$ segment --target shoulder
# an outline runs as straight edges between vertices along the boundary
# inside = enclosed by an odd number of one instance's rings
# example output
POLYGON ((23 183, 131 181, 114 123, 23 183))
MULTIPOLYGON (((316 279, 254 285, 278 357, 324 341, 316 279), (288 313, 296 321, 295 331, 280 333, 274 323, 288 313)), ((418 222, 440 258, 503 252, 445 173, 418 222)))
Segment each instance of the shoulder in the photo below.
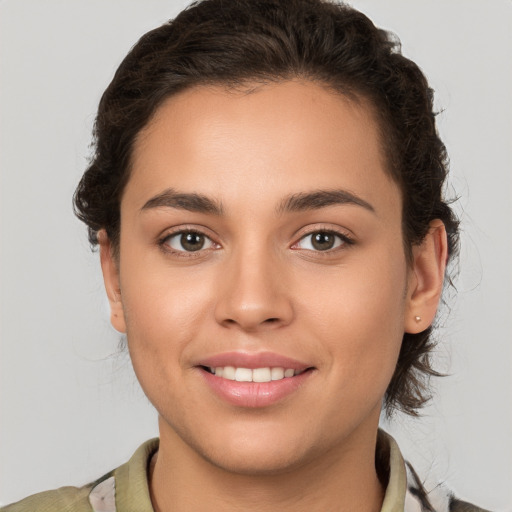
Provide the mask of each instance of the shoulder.
POLYGON ((32 495, 18 502, 0 508, 0 512, 53 512, 57 511, 62 512, 115 512, 116 508, 115 503, 115 479, 113 475, 114 472, 110 472, 94 482, 79 488, 68 486, 53 490, 43 492, 32 495))
POLYGON ((386 494, 381 512, 388 512, 396 510, 403 510, 407 512, 489 512, 489 511, 457 498, 448 486, 434 477, 426 478, 420 477, 411 464, 404 459, 396 442, 389 434, 379 429, 377 441, 376 462, 377 471, 382 476, 381 481, 386 482, 386 494))
POLYGON ((428 486, 428 490, 416 472, 410 464, 406 462, 407 478, 407 487, 405 503, 405 508, 406 512, 491 512, 465 501, 456 498, 453 493, 443 483, 432 486, 428 486))
POLYGON ((64 487, 54 490, 38 493, 28 497, 20 501, 1 508, 0 512, 53 512, 57 511, 64 512, 91 512, 92 510, 89 499, 89 495, 93 484, 79 488, 75 487, 64 487))
POLYGON ((129 461, 91 483, 82 487, 65 487, 32 495, 18 502, 0 508, 0 512, 113 512, 125 510, 136 510, 140 512, 153 512, 148 488, 147 471, 149 461, 158 448, 158 439, 153 439, 141 445, 132 456, 129 461))

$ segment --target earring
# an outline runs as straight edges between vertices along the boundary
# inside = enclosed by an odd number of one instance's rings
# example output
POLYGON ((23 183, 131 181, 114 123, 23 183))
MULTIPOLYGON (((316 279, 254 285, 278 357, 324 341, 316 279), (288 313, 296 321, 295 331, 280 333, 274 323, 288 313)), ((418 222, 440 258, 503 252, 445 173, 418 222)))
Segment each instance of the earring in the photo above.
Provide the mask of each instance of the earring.
POLYGON ((419 316, 415 316, 414 318, 416 322, 419 322, 423 319, 419 316))

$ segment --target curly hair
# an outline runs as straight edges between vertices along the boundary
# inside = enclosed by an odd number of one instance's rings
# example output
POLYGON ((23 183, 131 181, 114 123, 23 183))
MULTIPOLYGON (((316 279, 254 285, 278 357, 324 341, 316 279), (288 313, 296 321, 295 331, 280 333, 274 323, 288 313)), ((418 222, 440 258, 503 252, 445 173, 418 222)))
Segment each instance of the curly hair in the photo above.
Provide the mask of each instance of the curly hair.
MULTIPOLYGON (((419 67, 401 54, 400 43, 394 35, 377 28, 365 15, 346 5, 322 0, 204 0, 193 4, 174 19, 145 34, 125 57, 101 98, 94 128, 94 155, 74 194, 75 214, 87 224, 91 245, 96 246, 98 230, 105 229, 116 252, 119 244, 121 198, 130 174, 130 164, 135 138, 165 99, 185 89, 204 84, 234 88, 253 83, 277 82, 299 78, 319 83, 338 93, 353 99, 364 98, 372 107, 378 121, 381 142, 386 159, 386 171, 401 189, 403 205, 402 222, 405 253, 410 261, 413 246, 422 242, 433 219, 440 219, 447 229, 449 258, 456 254, 458 245, 458 222, 443 194, 443 186, 447 173, 447 157, 445 148, 437 133, 433 108, 433 92, 419 67)), ((428 382, 431 375, 440 375, 432 368, 431 355, 434 344, 430 327, 419 334, 405 333, 396 369, 386 393, 385 404, 388 413, 400 409, 412 415, 430 398, 428 382)))

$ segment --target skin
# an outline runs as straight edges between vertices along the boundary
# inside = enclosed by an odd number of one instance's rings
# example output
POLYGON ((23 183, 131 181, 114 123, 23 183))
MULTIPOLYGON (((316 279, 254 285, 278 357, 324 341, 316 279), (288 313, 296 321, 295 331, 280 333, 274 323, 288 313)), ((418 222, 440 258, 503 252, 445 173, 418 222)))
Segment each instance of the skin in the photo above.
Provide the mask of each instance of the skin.
POLYGON ((149 481, 155 510, 344 510, 379 511, 384 494, 373 464, 381 402, 394 370, 404 332, 419 332, 432 323, 441 293, 446 257, 446 236, 442 222, 434 221, 424 242, 413 249, 413 263, 408 265, 403 248, 400 189, 385 171, 385 161, 371 109, 363 100, 355 102, 311 82, 292 81, 257 87, 249 93, 214 87, 191 88, 167 100, 139 135, 134 149, 132 173, 122 197, 119 260, 115 259, 105 232, 100 232, 101 260, 115 329, 127 333, 130 354, 141 386, 158 411, 161 445, 149 481), (303 386, 277 403, 254 409, 227 404, 205 385, 196 364, 202 358, 229 351, 270 351, 299 360, 313 368, 303 386), (345 190, 368 204, 342 203, 297 211, 280 208, 290 195, 320 191, 345 190), (222 209, 222 214, 165 206, 153 199, 168 190, 205 196, 222 209), (175 233, 192 229, 207 236, 205 248, 194 252, 178 251, 180 239, 175 233), (311 233, 336 232, 336 247, 324 252, 311 246, 311 233))

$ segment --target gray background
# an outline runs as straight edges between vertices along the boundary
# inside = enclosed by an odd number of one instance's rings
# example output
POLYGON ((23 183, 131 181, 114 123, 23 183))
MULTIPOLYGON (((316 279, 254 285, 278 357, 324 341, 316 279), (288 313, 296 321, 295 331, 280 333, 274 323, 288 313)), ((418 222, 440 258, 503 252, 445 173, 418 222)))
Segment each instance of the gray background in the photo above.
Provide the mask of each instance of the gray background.
MULTIPOLYGON (((85 166, 93 119, 99 97, 123 56, 141 34, 173 16, 188 2, 166 0, 123 1, 119 0, 5 0, 0 3, 1 271, 0 503, 6 503, 35 492, 63 485, 82 485, 123 462, 142 441, 157 434, 156 415, 138 387, 126 355, 116 355, 119 337, 109 325, 97 254, 89 253, 85 231, 71 213, 71 195, 85 166)), ((427 475, 446 481, 461 495, 491 509, 512 510, 512 237, 509 230, 512 217, 512 104, 511 95, 512 3, 508 0, 418 0, 410 1, 354 0, 353 5, 370 15, 377 25, 395 31, 401 38, 405 54, 420 63, 437 92, 436 108, 443 110, 438 125, 451 155, 452 186, 460 197, 456 207, 463 220, 462 257, 457 299, 439 336, 438 366, 453 375, 437 382, 437 397, 420 420, 409 420, 398 414, 388 427, 398 439, 406 456, 427 475)))

